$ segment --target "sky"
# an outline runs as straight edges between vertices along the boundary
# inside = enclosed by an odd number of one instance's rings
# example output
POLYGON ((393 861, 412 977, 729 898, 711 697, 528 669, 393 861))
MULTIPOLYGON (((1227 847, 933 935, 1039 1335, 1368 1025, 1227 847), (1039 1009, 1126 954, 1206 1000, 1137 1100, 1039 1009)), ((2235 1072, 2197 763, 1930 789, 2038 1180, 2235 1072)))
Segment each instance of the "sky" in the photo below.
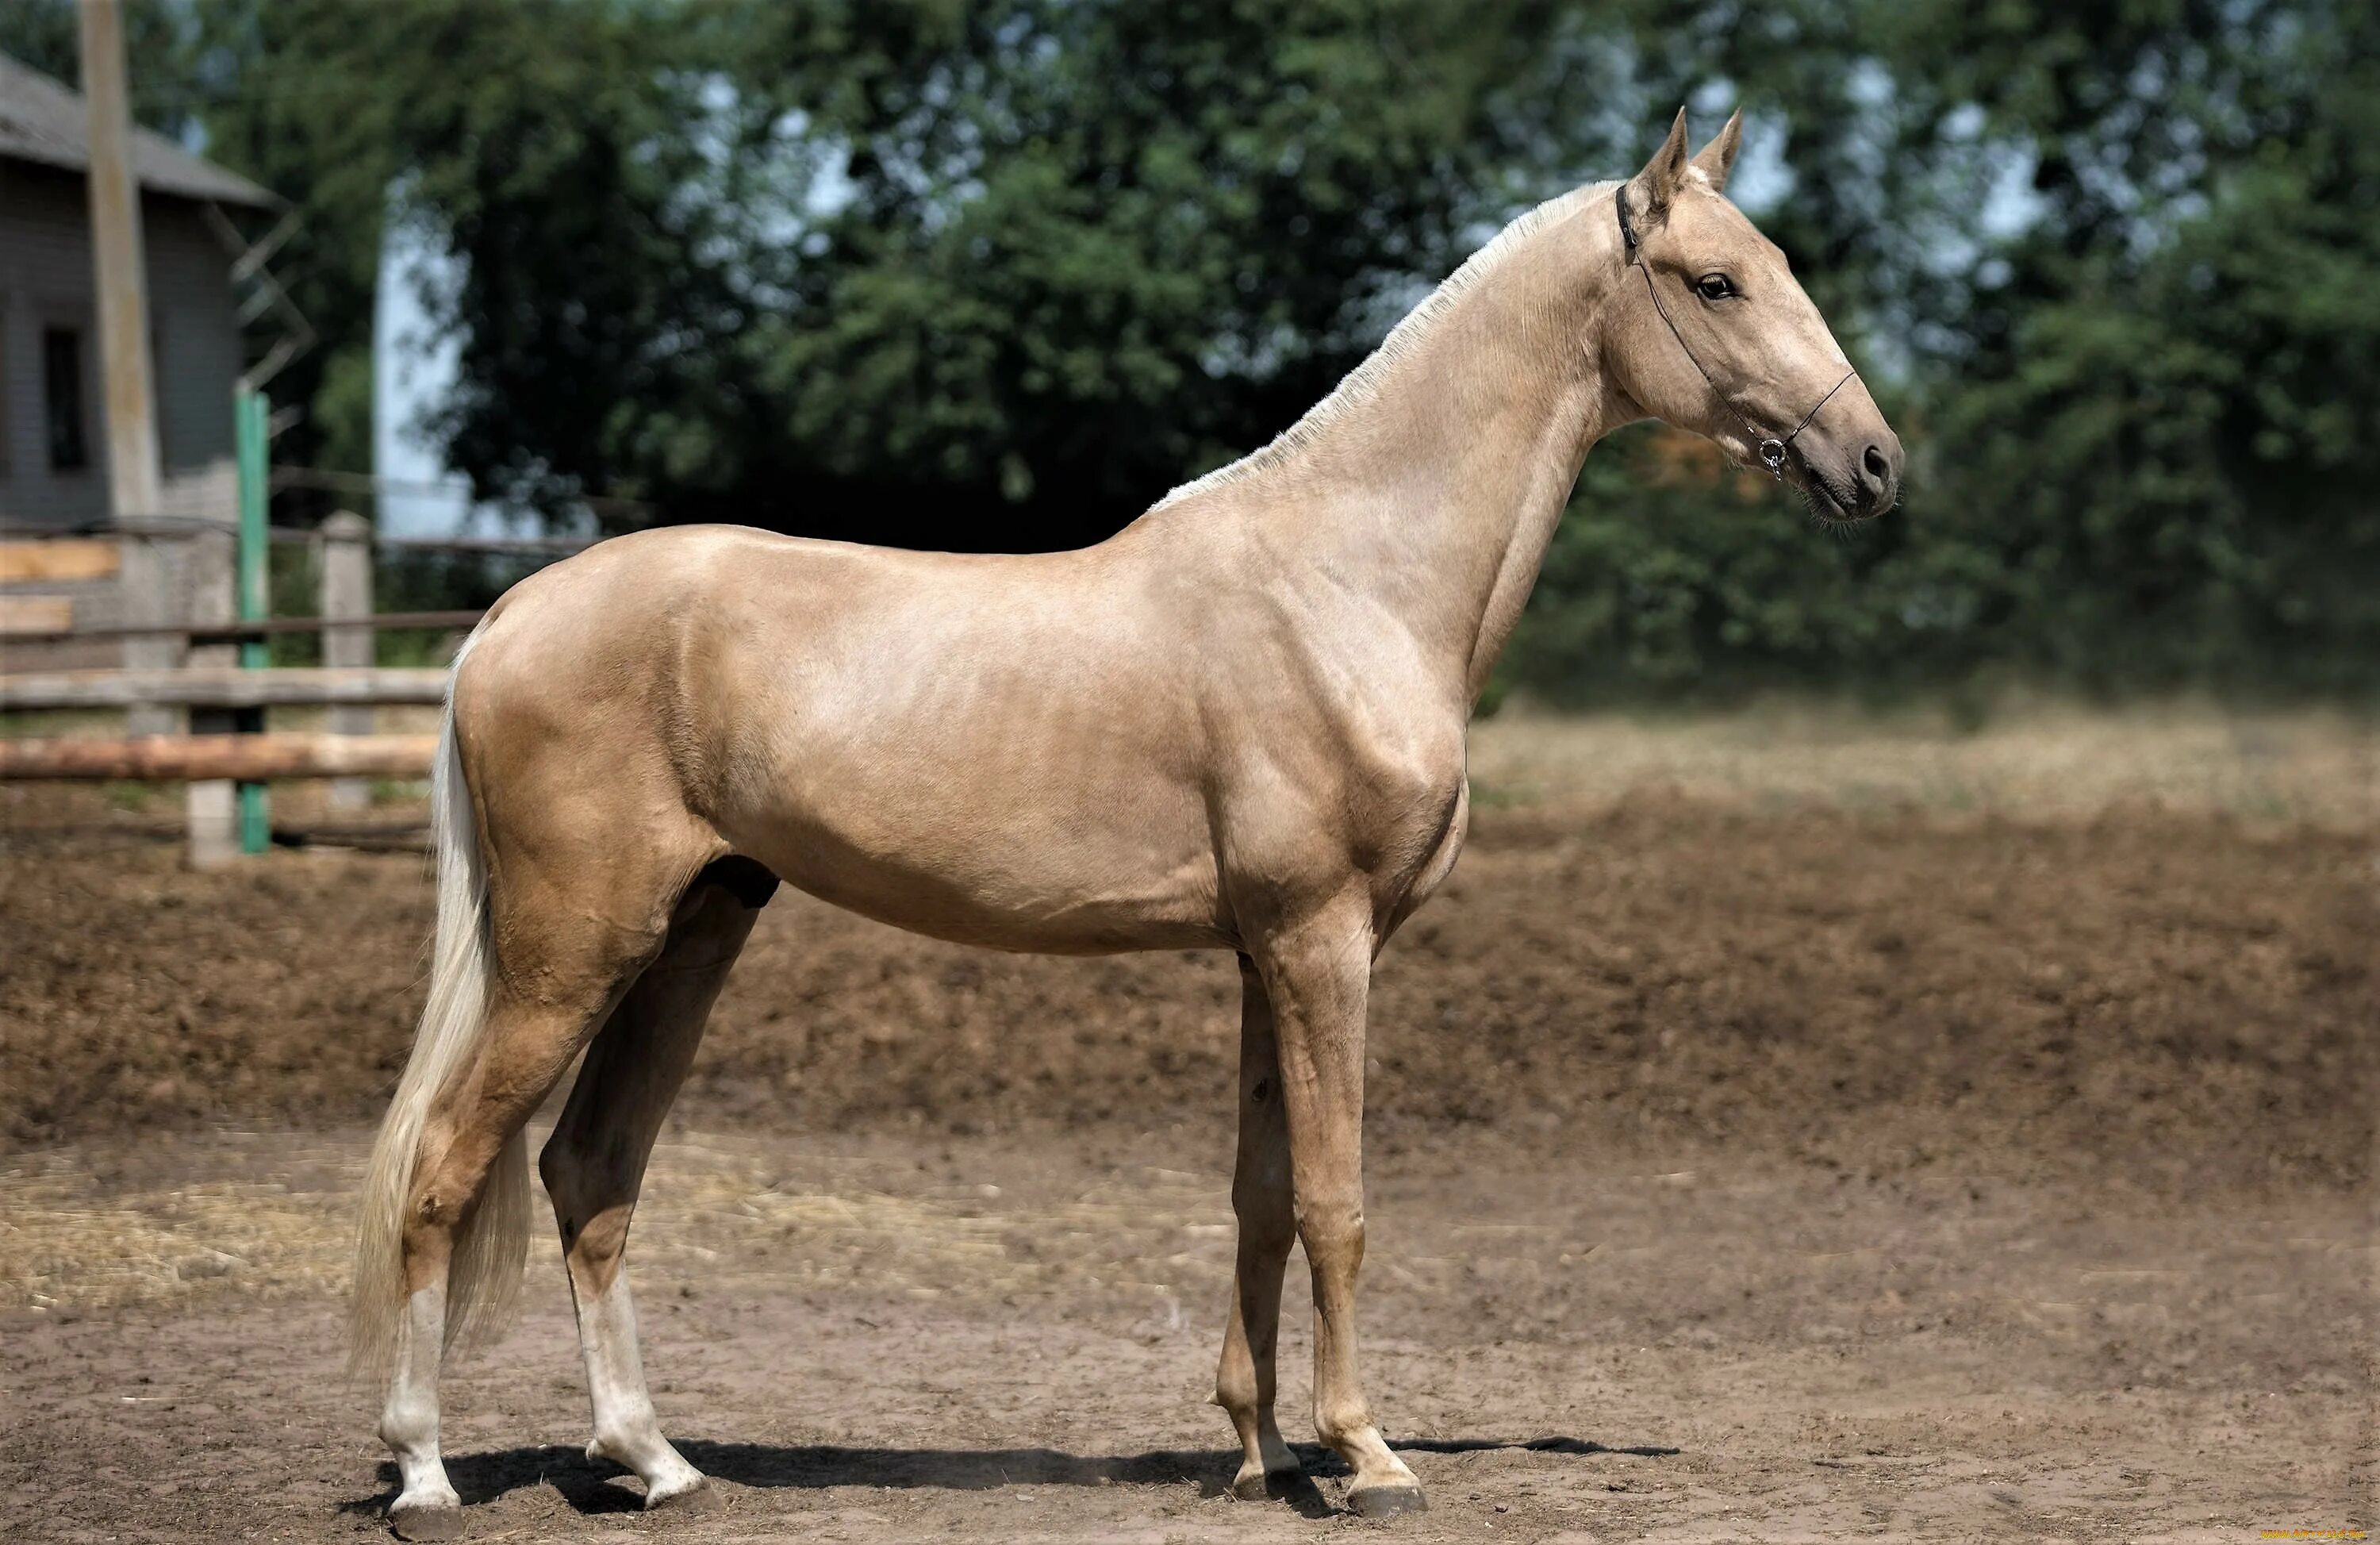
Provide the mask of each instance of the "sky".
POLYGON ((460 352, 460 338, 434 332, 419 299, 419 287, 425 278, 442 289, 455 278, 452 264, 412 222, 386 222, 376 296, 374 335, 374 464, 378 476, 399 487, 382 491, 379 507, 381 531, 390 537, 449 536, 462 529, 472 509, 466 479, 445 470, 443 456, 416 432, 422 413, 443 401, 455 382, 460 352))

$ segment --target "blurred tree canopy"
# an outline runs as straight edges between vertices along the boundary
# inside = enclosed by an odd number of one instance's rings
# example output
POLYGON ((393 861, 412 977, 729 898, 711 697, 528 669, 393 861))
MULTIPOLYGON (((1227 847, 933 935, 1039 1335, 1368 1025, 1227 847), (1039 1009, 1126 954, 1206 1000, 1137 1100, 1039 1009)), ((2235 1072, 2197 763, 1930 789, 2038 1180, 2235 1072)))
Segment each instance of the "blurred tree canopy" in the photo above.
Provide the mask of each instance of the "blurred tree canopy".
MULTIPOLYGON (((132 17, 139 110, 299 203, 307 228, 278 262, 325 343, 274 389, 307 411, 278 459, 368 466, 373 285, 388 221, 408 222, 455 262, 427 304, 464 336, 460 389, 431 428, 483 493, 551 513, 595 505, 610 521, 726 519, 859 540, 989 550, 1074 545, 1105 536, 1172 484, 1260 444, 1330 388, 1410 304, 1507 216, 1570 185, 1633 171, 1684 100, 1707 129, 1741 100, 1754 130, 1736 191, 1790 257, 1903 432, 1913 460, 1903 510, 1841 538, 1811 529, 1788 497, 1656 431, 1627 431, 1593 456, 1505 669, 1508 679, 1569 700, 1792 685, 1932 686, 2000 672, 2084 687, 2370 692, 2380 636, 2380 17, 2367 0, 1822 0, 1544 2, 949 0, 140 0, 132 17)), ((0 0, 0 47, 72 79, 72 0, 0 0)))

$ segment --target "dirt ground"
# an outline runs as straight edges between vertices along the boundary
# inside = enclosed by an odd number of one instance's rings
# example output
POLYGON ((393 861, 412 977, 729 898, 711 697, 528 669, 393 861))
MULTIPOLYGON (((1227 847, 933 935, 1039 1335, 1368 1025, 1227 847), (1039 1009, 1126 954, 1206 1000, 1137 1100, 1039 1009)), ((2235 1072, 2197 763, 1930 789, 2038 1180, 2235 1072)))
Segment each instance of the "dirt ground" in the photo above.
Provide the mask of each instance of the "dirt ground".
MULTIPOLYGON (((1595 748, 1569 733, 1488 746, 1475 838, 1455 880, 1384 958, 1374 1002, 1366 1332, 1375 1407, 1431 1494, 1432 1513, 1384 1527, 1409 1539, 2259 1539, 2264 1530, 2377 1528, 2375 851, 2335 775, 2248 785, 2158 762, 2154 803, 2091 754, 2023 775, 2062 794, 2035 803, 1928 753, 1852 797, 1779 797, 1718 752, 1584 791, 1571 763, 1595 748)), ((1221 957, 1026 960, 936 945, 785 896, 764 916, 655 1166, 632 1256, 658 1406, 723 1504, 699 1516, 641 1515, 630 1484, 578 1455, 587 1415, 554 1248, 540 1242, 523 1324, 449 1373, 446 1445, 477 1538, 1291 1539, 1373 1527, 1336 1510, 1343 1479, 1311 1448, 1319 1490, 1290 1503, 1236 1503, 1210 1384, 1230 1262, 1228 1095, 1236 988, 1221 957)), ((224 875, 184 872, 161 808, 17 786, 0 803, 0 1539, 371 1539, 391 1488, 369 1394, 343 1383, 337 1325, 350 1191, 417 1006, 428 884, 419 855, 303 850, 224 875)), ((1292 1281, 1283 1427, 1305 1429, 1305 1305, 1292 1281)))

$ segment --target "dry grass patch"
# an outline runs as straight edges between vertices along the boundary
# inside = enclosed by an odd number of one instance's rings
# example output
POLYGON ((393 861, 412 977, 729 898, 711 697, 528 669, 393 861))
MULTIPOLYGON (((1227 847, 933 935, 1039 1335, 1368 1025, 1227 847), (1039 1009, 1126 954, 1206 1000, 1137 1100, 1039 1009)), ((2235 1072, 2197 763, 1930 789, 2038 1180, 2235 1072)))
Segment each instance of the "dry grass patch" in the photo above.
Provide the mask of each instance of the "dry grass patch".
MULTIPOLYGON (((1020 1195, 984 1181, 918 1174, 915 1162, 791 1151, 781 1142, 710 1138, 657 1145, 633 1252, 638 1276, 656 1283, 744 1283, 938 1297, 961 1283, 969 1296, 1077 1289, 1170 1299, 1184 1270, 1206 1287, 1220 1283, 1229 1264, 1230 1218, 1223 1177, 1145 1168, 1060 1194, 1020 1195)), ((115 1149, 80 1143, 26 1156, 0 1170, 0 1309, 79 1309, 181 1304, 226 1294, 259 1299, 344 1296, 348 1287, 352 1222, 368 1136, 316 1140, 220 1132, 151 1143, 131 1164, 115 1149)), ((542 1227, 531 1235, 531 1273, 559 1272, 558 1246, 542 1227)))
POLYGON ((1879 717, 1804 707, 1769 707, 1730 715, 1659 720, 1618 715, 1553 716, 1517 712, 1475 726, 1470 768, 1483 802, 1604 805, 1645 790, 1752 809, 1910 809, 2041 821, 2088 818, 2116 808, 2150 806, 2178 814, 2216 814, 2350 831, 2371 830, 2380 805, 2380 760, 2371 725, 2338 712, 2239 713, 2183 705, 2111 712, 2062 707, 2011 713, 1969 734, 1927 712, 1879 717))

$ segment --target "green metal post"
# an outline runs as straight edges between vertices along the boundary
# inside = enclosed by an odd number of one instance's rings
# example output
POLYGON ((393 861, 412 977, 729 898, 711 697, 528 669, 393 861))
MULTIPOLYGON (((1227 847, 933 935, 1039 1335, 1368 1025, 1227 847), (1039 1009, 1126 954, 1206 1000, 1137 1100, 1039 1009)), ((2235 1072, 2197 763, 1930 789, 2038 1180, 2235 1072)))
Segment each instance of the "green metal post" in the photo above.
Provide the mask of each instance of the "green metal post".
MULTIPOLYGON (((236 397, 237 459, 239 498, 237 563, 237 599, 239 621, 261 621, 269 614, 267 424, 270 403, 261 392, 243 390, 236 397)), ((259 855, 269 849, 270 831, 266 786, 260 783, 241 783, 237 790, 241 852, 259 855)), ((268 645, 261 639, 242 642, 239 656, 244 668, 264 669, 269 660, 268 645)), ((261 711, 239 727, 248 730, 261 730, 261 711)))

